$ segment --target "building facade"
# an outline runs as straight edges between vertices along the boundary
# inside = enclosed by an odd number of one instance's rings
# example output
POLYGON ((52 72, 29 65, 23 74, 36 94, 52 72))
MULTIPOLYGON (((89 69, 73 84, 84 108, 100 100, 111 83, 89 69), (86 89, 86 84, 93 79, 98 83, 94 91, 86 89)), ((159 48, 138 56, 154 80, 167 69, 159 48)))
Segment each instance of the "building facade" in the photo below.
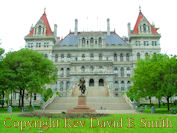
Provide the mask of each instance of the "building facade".
POLYGON ((53 90, 58 91, 64 96, 71 96, 77 86, 78 81, 82 76, 86 81, 86 86, 89 91, 90 88, 94 89, 105 88, 109 91, 109 96, 119 96, 122 92, 127 92, 132 84, 130 80, 133 74, 133 68, 135 68, 136 63, 138 59, 142 58, 142 59, 149 55, 155 54, 160 52, 160 39, 161 35, 157 32, 157 28, 149 23, 149 22, 140 10, 135 26, 132 31, 131 28, 130 23, 128 23, 128 37, 121 38, 115 31, 110 31, 110 21, 111 20, 107 19, 107 31, 92 31, 82 32, 78 31, 78 19, 75 20, 75 27, 74 31, 69 33, 64 39, 60 39, 57 35, 57 24, 54 25, 54 31, 51 30, 47 17, 45 12, 34 27, 31 27, 30 32, 25 38, 26 43, 25 47, 31 49, 36 50, 44 54, 44 56, 54 62, 58 70, 58 79, 54 85, 49 85, 46 87, 51 87, 53 90))

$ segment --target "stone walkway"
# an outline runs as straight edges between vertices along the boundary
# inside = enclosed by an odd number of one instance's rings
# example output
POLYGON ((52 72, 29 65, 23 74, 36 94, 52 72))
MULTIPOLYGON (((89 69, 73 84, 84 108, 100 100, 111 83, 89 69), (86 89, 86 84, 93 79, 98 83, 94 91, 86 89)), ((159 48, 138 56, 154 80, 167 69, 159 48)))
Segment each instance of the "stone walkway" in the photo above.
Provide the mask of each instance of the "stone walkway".
MULTIPOLYGON (((96 110, 96 113, 109 114, 136 114, 139 113, 134 110, 96 110)), ((36 112, 47 113, 59 113, 66 112, 66 110, 36 110, 36 112)))

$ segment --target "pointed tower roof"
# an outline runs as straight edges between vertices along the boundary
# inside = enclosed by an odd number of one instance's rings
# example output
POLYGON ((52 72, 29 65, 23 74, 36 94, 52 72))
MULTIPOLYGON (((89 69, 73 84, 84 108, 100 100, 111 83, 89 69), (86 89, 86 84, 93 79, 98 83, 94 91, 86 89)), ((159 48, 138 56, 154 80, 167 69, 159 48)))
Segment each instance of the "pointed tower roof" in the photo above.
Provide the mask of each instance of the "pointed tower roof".
MULTIPOLYGON (((47 17, 45 10, 43 14, 39 20, 43 21, 44 24, 46 28, 46 36, 52 36, 52 34, 53 36, 52 31, 49 24, 47 17)), ((34 30, 34 26, 30 31, 30 33, 26 36, 33 36, 34 30)), ((37 25, 36 23, 35 27, 37 25)))
POLYGON ((141 11, 140 9, 139 15, 137 19, 136 23, 132 32, 132 34, 138 34, 139 32, 138 26, 143 18, 145 18, 146 19, 148 24, 150 24, 151 28, 152 34, 158 34, 158 32, 156 30, 149 22, 146 18, 141 11))

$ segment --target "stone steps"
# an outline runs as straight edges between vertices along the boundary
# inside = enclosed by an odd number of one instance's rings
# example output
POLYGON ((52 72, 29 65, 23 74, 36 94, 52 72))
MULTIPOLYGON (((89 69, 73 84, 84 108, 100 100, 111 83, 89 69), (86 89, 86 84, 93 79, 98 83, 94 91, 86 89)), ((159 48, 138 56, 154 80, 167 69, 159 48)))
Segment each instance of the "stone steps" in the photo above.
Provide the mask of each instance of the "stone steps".
MULTIPOLYGON (((131 109, 129 105, 128 105, 122 97, 115 97, 117 98, 113 97, 87 97, 87 104, 91 109, 102 110, 100 109, 113 110, 127 110, 131 109)), ((47 110, 64 110, 71 109, 76 106, 78 102, 78 98, 76 97, 56 97, 54 101, 52 102, 54 103, 49 104, 46 109, 47 110)))

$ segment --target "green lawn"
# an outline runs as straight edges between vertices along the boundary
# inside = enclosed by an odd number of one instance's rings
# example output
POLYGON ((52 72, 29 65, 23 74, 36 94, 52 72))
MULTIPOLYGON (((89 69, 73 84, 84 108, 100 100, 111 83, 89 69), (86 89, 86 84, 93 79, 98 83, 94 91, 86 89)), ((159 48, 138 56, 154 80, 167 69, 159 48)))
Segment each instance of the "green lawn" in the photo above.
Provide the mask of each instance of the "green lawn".
MULTIPOLYGON (((177 111, 177 105, 171 105, 170 103, 170 111, 168 111, 167 106, 167 104, 162 104, 160 108, 159 109, 158 104, 153 104, 153 105, 155 109, 155 113, 160 114, 172 114, 171 111, 171 109, 176 109, 177 111)), ((145 105, 147 105, 148 109, 144 109, 144 114, 145 113, 151 113, 151 108, 150 104, 140 104, 142 105, 138 108, 140 109, 141 107, 145 108, 145 105)))
MULTIPOLYGON (((13 113, 22 112, 22 109, 17 107, 16 105, 15 107, 11 107, 13 108, 12 111, 13 113)), ((7 108, 8 107, 3 107, 5 108, 0 108, 0 113, 8 113, 7 108)), ((38 110, 41 108, 39 106, 35 106, 35 109, 38 110)), ((28 105, 27 107, 30 112, 31 110, 29 106, 28 105)))
MULTIPOLYGON (((24 130, 21 132, 27 133, 25 132, 36 133, 40 132, 57 133, 177 133, 177 116, 173 115, 162 115, 152 114, 154 115, 148 114, 113 114, 103 117, 97 117, 97 119, 92 119, 92 125, 91 123, 91 119, 89 118, 74 118, 66 119, 60 119, 52 118, 51 121, 55 121, 50 123, 54 123, 56 128, 48 128, 50 125, 49 118, 26 117, 21 117, 16 114, 6 115, 1 114, 0 117, 0 133, 18 133, 22 131, 20 130, 24 130), (161 123, 161 128, 152 128, 152 121, 157 121, 161 123), (168 118, 168 126, 169 128, 166 128, 166 122, 163 129, 162 124, 162 119, 167 120, 168 118), (41 121, 41 128, 39 128, 40 124, 37 122, 36 127, 38 128, 34 128, 35 124, 35 120, 36 121, 41 121), (129 123, 128 118, 131 122, 134 121, 134 124, 127 124, 129 123), (151 121, 150 125, 148 129, 148 122, 146 121, 151 121), (7 129, 4 125, 5 123, 7 127, 11 127, 7 129), (170 125, 171 126, 170 122, 172 123, 172 127, 170 129, 170 125), (119 129, 117 126, 117 121, 119 121, 118 123, 119 129), (27 125, 25 128, 25 123, 27 123, 27 125), (122 127, 121 124, 121 118, 122 120, 122 127), (91 124, 94 128, 91 128, 91 124), (29 123, 30 125, 31 123, 31 129, 30 127, 29 123), (57 119, 58 121, 58 126, 57 123, 57 119), (47 122, 43 121, 48 121, 48 124, 47 122), (98 126, 98 122, 99 120, 99 124, 98 126), (112 124, 111 126, 111 122, 112 120, 112 124), (67 128, 63 128, 66 126, 67 128), (33 120, 33 125, 32 123, 33 120), (115 126, 114 124, 115 121, 115 126), (146 128, 145 126, 146 123, 146 128), (43 130, 48 130, 46 131, 43 130), (66 125, 65 124, 66 121, 66 125)), ((160 127, 160 126, 158 123, 158 127, 160 127)))

